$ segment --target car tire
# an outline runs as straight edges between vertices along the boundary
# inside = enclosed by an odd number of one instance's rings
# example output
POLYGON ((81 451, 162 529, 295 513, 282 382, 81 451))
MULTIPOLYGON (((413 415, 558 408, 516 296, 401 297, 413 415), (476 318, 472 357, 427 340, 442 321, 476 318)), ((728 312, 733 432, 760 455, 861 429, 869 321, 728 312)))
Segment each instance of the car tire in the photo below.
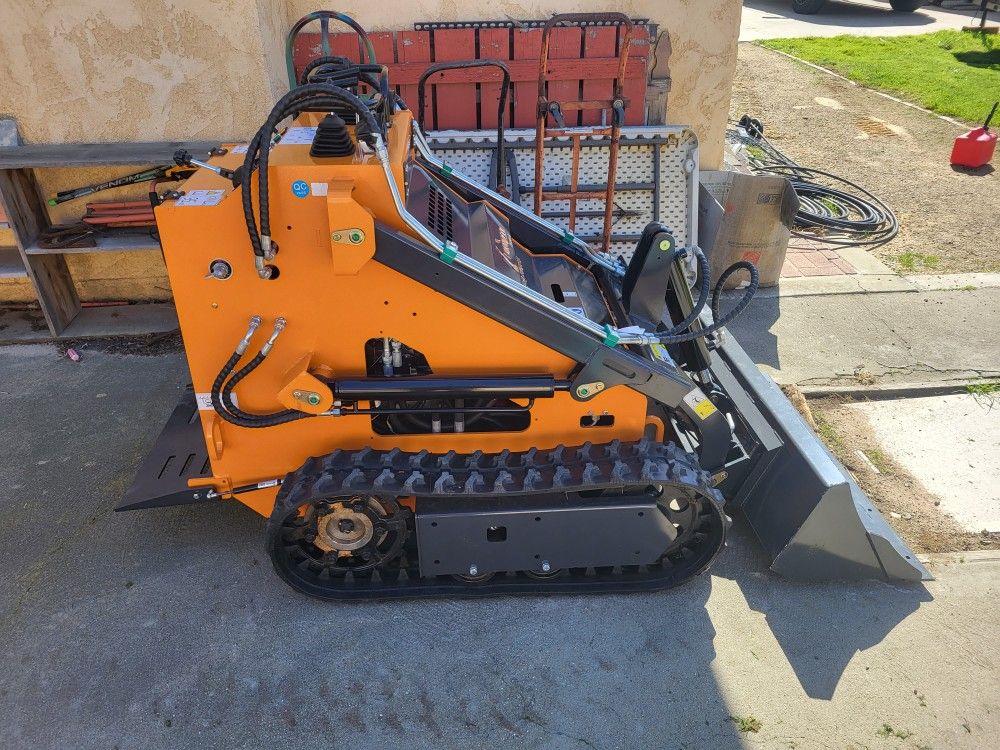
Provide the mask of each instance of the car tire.
POLYGON ((925 4, 925 0, 890 0, 890 4, 893 10, 897 12, 914 12, 920 7, 925 4))
POLYGON ((792 7, 794 12, 801 14, 814 14, 818 12, 825 3, 826 0, 792 0, 792 7))

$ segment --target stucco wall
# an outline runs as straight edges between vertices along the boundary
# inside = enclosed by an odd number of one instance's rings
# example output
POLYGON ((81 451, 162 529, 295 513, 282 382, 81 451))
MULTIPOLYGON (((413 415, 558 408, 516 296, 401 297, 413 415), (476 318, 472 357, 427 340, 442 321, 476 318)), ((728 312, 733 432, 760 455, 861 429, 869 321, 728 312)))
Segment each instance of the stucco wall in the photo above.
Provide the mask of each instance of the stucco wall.
MULTIPOLYGON (((321 6, 348 12, 369 30, 407 30, 417 20, 539 19, 557 12, 619 10, 635 17, 646 17, 660 26, 659 69, 663 67, 665 51, 672 84, 666 121, 691 125, 701 138, 703 168, 719 164, 735 59, 740 10, 740 0, 507 0, 478 4, 448 0, 340 0, 332 5, 308 0, 76 0, 59 4, 40 0, 2 0, 0 31, 0 116, 15 116, 25 142, 49 142, 249 138, 286 85, 283 55, 283 36, 296 18, 321 6)), ((84 299, 166 297, 168 282, 158 253, 123 256, 71 256, 70 266, 84 299), (116 283, 115 267, 123 269, 116 283)), ((130 170, 41 170, 37 172, 45 193, 101 180, 130 170)), ((26 281, 1 280, 0 300, 31 297, 26 281)), ((101 194, 100 200, 142 195, 144 187, 101 194)), ((63 221, 82 210, 83 201, 76 201, 52 218, 63 221)))

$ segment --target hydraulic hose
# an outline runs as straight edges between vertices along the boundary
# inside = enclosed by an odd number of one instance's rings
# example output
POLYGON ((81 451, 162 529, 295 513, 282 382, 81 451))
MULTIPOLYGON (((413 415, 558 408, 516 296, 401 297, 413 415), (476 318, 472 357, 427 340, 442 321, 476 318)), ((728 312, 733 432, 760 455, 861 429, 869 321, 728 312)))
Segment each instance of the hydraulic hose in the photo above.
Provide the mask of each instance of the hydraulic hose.
MULTIPOLYGON (((744 311, 759 288, 759 272, 753 264, 747 261, 738 261, 727 268, 720 277, 712 294, 712 305, 713 321, 711 325, 700 329, 679 333, 692 324, 705 305, 701 294, 692 312, 683 322, 669 331, 656 335, 660 343, 665 344, 681 343, 703 337, 718 330, 728 324, 744 311), (750 282, 739 302, 724 316, 720 314, 721 296, 725 282, 735 273, 744 269, 749 272, 750 282)), ((702 274, 702 290, 708 289, 710 283, 707 262, 700 250, 696 249, 702 274)))
POLYGON ((279 122, 308 108, 332 107, 336 104, 344 104, 354 111, 370 133, 381 133, 378 123, 366 105, 356 96, 345 89, 327 84, 320 83, 301 86, 289 92, 275 105, 265 122, 255 135, 248 148, 241 174, 242 202, 248 233, 257 262, 258 271, 264 276, 264 260, 273 257, 270 235, 268 200, 268 163, 270 150, 267 146, 279 122), (256 167, 258 171, 258 212, 260 219, 259 232, 253 210, 252 189, 252 173, 256 167))
POLYGON ((271 427, 314 415, 286 409, 268 414, 254 414, 240 410, 233 401, 232 394, 236 385, 255 370, 267 356, 285 325, 284 318, 277 318, 273 333, 255 357, 229 379, 229 376, 246 351, 253 335, 261 321, 260 316, 254 316, 251 320, 248 330, 218 374, 213 384, 211 392, 211 401, 214 409, 226 421, 239 426, 253 428, 271 427))

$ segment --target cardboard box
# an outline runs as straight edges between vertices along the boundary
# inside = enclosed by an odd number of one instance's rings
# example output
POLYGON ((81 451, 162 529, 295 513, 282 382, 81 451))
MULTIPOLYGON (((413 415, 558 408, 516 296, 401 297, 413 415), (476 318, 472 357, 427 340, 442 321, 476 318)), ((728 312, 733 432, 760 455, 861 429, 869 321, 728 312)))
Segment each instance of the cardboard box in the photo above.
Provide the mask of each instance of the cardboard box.
MULTIPOLYGON (((737 261, 748 260, 759 269, 761 286, 775 286, 778 282, 799 201, 790 182, 782 177, 748 174, 730 171, 703 171, 700 176, 699 201, 699 245, 709 258, 713 287, 724 270, 737 261)), ((746 271, 732 276, 726 286, 731 289, 747 281, 746 271)))

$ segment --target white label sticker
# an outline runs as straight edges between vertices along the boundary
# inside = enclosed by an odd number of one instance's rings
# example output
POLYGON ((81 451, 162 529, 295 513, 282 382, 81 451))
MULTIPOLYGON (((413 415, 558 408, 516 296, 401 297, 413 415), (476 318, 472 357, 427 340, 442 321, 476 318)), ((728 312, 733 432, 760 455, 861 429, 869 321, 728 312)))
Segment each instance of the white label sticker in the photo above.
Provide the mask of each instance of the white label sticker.
POLYGON ((219 188, 214 190, 193 190, 185 193, 181 198, 176 201, 175 205, 179 207, 186 206, 214 206, 221 202, 227 191, 219 188))
MULTIPOLYGON (((199 411, 214 411, 214 407, 212 403, 211 393, 196 393, 196 400, 199 411)), ((232 398, 233 404, 238 407, 238 401, 235 393, 231 394, 232 398)))
POLYGON ((317 196, 326 196, 328 193, 328 183, 322 182, 314 182, 310 184, 311 190, 312 195, 317 196))
POLYGON ((563 290, 563 293, 564 297, 578 297, 578 293, 575 291, 563 290))
POLYGON ((248 150, 248 144, 234 145, 230 152, 230 153, 237 154, 245 154, 248 150))
POLYGON ((306 145, 311 144, 315 135, 317 127, 292 127, 286 131, 277 145, 306 145))

